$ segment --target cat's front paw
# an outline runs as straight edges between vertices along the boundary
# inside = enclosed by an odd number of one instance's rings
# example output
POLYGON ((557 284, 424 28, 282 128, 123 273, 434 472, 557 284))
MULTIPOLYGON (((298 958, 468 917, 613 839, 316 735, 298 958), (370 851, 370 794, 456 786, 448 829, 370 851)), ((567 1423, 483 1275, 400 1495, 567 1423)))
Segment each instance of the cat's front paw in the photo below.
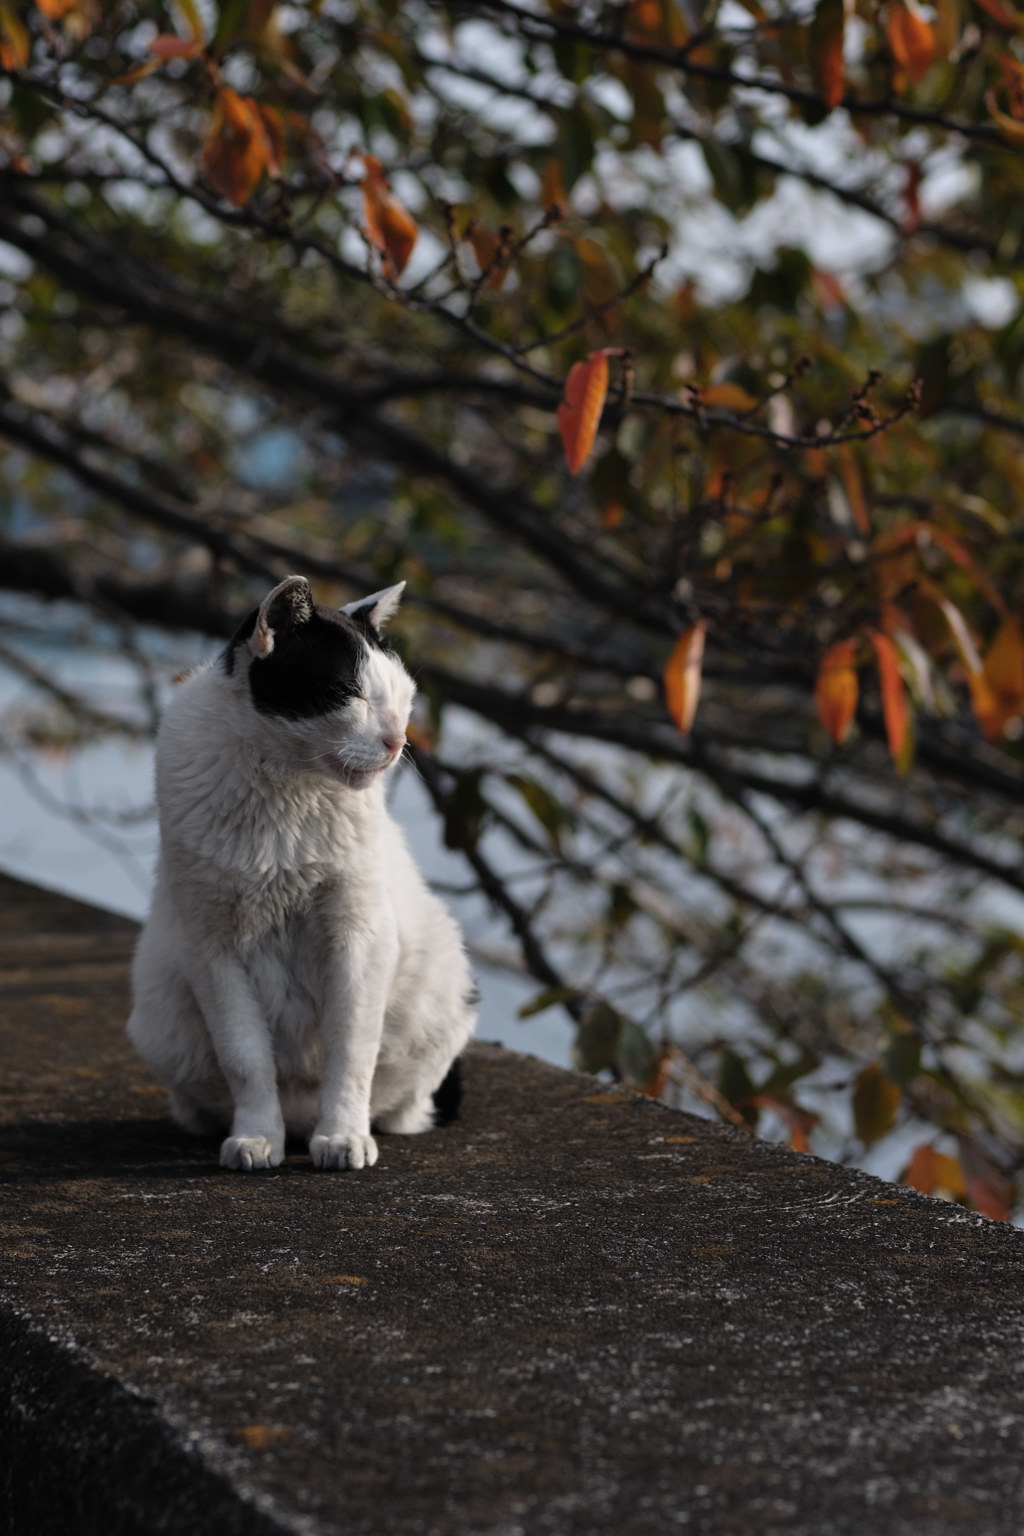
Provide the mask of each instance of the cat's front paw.
POLYGON ((220 1164, 231 1169, 250 1171, 275 1167, 283 1161, 284 1148, 261 1136, 229 1137, 222 1144, 220 1155, 220 1164))
POLYGON ((309 1143, 312 1160, 317 1167, 332 1169, 358 1169, 375 1164, 378 1157, 378 1148, 372 1136, 367 1134, 329 1135, 315 1134, 309 1143))

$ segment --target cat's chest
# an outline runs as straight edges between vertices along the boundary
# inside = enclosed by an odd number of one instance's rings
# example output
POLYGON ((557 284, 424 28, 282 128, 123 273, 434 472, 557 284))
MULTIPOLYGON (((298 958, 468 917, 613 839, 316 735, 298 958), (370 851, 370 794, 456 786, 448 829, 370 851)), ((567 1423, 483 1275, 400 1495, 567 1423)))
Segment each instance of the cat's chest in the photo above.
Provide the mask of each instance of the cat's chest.
POLYGON ((250 943, 261 943, 270 936, 282 934, 297 927, 312 927, 318 910, 331 905, 342 905, 337 892, 337 872, 329 866, 308 865, 292 868, 278 867, 268 874, 240 880, 233 900, 226 914, 234 930, 235 942, 243 946, 250 943))
POLYGON ((315 784, 236 786, 234 792, 213 796, 192 815, 168 816, 164 842, 186 900, 190 888, 215 921, 231 927, 235 943, 245 943, 285 928, 296 919, 320 909, 346 910, 379 895, 376 873, 379 868, 379 825, 373 806, 353 797, 343 805, 329 787, 315 784))

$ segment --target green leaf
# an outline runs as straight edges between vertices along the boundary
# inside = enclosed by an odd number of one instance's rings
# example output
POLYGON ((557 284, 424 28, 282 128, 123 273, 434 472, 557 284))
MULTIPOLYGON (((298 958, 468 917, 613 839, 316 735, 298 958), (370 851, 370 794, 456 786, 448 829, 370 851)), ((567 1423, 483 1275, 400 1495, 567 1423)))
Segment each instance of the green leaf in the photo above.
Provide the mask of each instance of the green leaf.
POLYGON ((13 118, 19 132, 30 140, 55 114, 48 102, 36 91, 27 89, 15 79, 11 78, 9 82, 9 94, 5 116, 9 119, 13 118))
POLYGON ((630 60, 625 76, 633 101, 633 117, 631 127, 631 141, 644 143, 653 149, 659 149, 666 125, 666 106, 663 93, 651 68, 642 62, 630 60))
POLYGON ((728 144, 714 138, 702 140, 701 146, 717 197, 732 213, 741 216, 750 211, 758 195, 756 167, 751 155, 741 146, 728 144))
POLYGON ((541 783, 524 775, 508 774, 506 780, 522 797, 537 820, 546 831, 556 851, 561 852, 561 833, 573 825, 573 817, 567 808, 541 783))
POLYGON ((517 1018, 525 1019, 541 1013, 551 1007, 565 1003, 579 996, 578 989, 571 987, 556 987, 547 989, 535 995, 532 999, 517 1010, 517 1018))
POLYGON ((518 191, 508 174, 509 161, 501 155, 488 158, 482 163, 480 172, 483 184, 500 209, 511 212, 519 208, 521 199, 518 191))
POLYGON ((444 809, 444 840, 447 847, 458 850, 464 850, 476 847, 489 807, 481 792, 482 770, 475 769, 459 774, 454 788, 447 798, 444 809))
POLYGON ((794 1061, 777 1065, 768 1078, 757 1091, 759 1094, 777 1097, 799 1080, 817 1069, 820 1064, 820 1058, 813 1052, 805 1051, 794 1061))
POLYGON ((865 1067, 857 1077, 852 1094, 852 1107, 856 1134, 866 1147, 870 1147, 884 1136, 891 1129, 902 1099, 902 1088, 888 1080, 879 1064, 874 1062, 865 1067))
POLYGON ((184 18, 190 37, 197 41, 202 41, 205 35, 203 20, 195 0, 174 0, 174 8, 178 9, 184 18))
POLYGON ((555 61, 560 72, 565 79, 575 84, 582 84, 588 77, 592 69, 592 52, 582 44, 570 39, 556 38, 551 46, 555 61))
POLYGON ((718 1087, 724 1098, 739 1109, 749 1123, 755 1124, 758 1117, 757 1107, 751 1102, 756 1096, 757 1091, 743 1060, 736 1052, 728 1048, 723 1051, 720 1059, 718 1087))
POLYGON ((212 44, 212 51, 218 57, 243 28, 247 17, 250 0, 222 0, 218 10, 218 17, 212 44))
POLYGON ((590 490, 595 502, 601 508, 604 527, 618 526, 626 513, 638 498, 631 481, 633 462, 616 446, 600 456, 590 473, 590 490))
POLYGON ((557 151, 562 170, 565 189, 571 191, 576 182, 591 168, 596 148, 594 126, 589 105, 582 97, 573 107, 558 114, 557 151))
POLYGON ((428 721, 430 733, 434 741, 439 740, 442 732, 445 702, 443 695, 435 688, 428 684, 422 690, 420 696, 426 698, 428 721))
POLYGON ((622 1016, 607 1003, 601 1001, 590 1007, 580 1022, 573 1048, 573 1062, 582 1071, 596 1073, 612 1065, 617 1056, 623 1024, 622 1016))
POLYGON ((922 391, 919 409, 921 416, 925 417, 942 408, 946 403, 952 380, 952 352, 955 338, 946 332, 925 342, 918 349, 913 371, 922 382, 922 391))
POLYGON ((633 916, 637 909, 628 885, 623 882, 614 882, 608 891, 607 919, 609 928, 614 933, 622 930, 633 916))
POLYGON ((756 269, 749 289, 749 303, 756 307, 774 308, 784 313, 792 313, 811 280, 812 270, 811 262, 804 251, 791 247, 780 247, 776 253, 774 267, 756 269))
POLYGON ((650 1038, 640 1026, 630 1019, 622 1019, 616 1061, 625 1079, 633 1086, 642 1088, 651 1080, 657 1057, 657 1052, 650 1038))
POLYGON ((908 1028, 893 1034, 880 1059, 881 1069, 890 1083, 903 1087, 917 1075, 920 1069, 921 1053, 921 1040, 917 1033, 908 1028))
POLYGON ((742 177, 740 167, 731 147, 712 137, 702 142, 702 150, 716 196, 730 211, 738 212, 744 200, 742 177))
POLYGON ((711 840, 711 827, 706 817, 697 805, 690 805, 687 815, 692 835, 692 840, 688 852, 691 859, 698 867, 706 862, 711 840))

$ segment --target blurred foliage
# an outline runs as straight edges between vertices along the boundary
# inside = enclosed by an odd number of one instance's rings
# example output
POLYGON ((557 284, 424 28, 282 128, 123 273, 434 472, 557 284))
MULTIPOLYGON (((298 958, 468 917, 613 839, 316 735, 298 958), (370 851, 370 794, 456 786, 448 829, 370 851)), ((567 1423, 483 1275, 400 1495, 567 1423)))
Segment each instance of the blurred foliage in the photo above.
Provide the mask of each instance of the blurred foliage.
POLYGON ((426 700, 414 747, 445 832, 510 925, 540 989, 534 1007, 562 1006, 576 1023, 580 1065, 847 1159, 884 1146, 905 1148, 910 1181, 1002 1217, 1013 1209, 1024 1147, 1022 786, 1024 367, 1024 18, 1011 1, 822 0, 792 8, 766 0, 602 0, 426 4, 426 0, 3 1, 0 8, 0 577, 5 586, 88 601, 109 617, 222 632, 265 583, 294 568, 320 581, 325 600, 407 575, 413 596, 399 637, 426 700), (487 722, 483 732, 450 722, 453 704, 487 722))

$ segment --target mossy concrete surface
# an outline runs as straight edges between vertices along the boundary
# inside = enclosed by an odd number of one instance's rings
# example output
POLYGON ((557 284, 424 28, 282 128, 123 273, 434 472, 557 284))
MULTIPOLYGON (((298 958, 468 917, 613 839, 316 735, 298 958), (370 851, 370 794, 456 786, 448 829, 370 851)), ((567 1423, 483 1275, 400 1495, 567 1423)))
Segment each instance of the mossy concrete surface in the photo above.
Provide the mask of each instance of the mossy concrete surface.
POLYGON ((0 1060, 3 1082, 0 1350, 0 1475, 7 1531, 138 1536, 294 1532, 387 1536, 641 1533, 1018 1534, 1024 1526, 1024 1233, 492 1047, 475 1047, 467 1058, 465 1111, 457 1125, 417 1138, 382 1138, 379 1166, 360 1173, 317 1172, 299 1147, 277 1172, 245 1176, 218 1168, 216 1143, 192 1141, 170 1125, 161 1094, 123 1041, 132 924, 10 880, 0 880, 0 1060))

